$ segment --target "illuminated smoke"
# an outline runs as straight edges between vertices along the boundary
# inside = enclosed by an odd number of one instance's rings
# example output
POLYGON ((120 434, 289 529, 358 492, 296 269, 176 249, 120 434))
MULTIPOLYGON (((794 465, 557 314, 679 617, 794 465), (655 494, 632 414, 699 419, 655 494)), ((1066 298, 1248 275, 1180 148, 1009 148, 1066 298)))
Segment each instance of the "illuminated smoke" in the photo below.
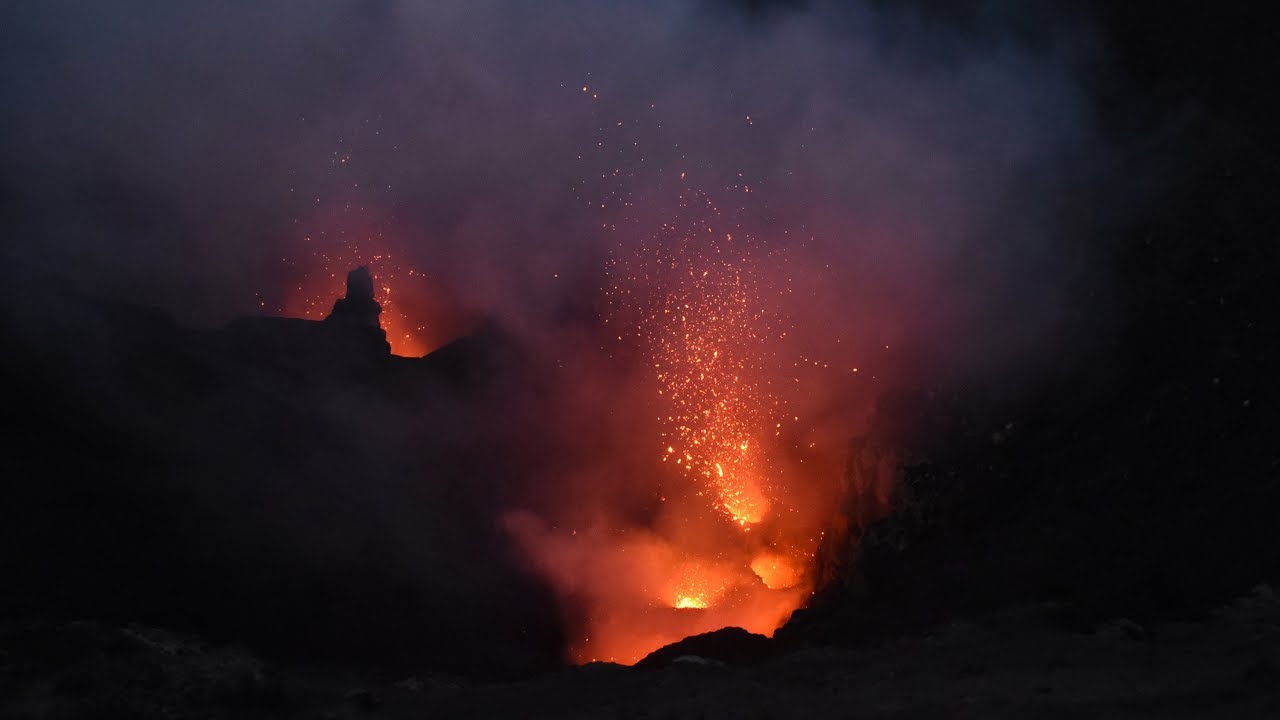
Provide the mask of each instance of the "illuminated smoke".
POLYGON ((649 397, 640 403, 655 420, 628 439, 649 448, 652 481, 661 494, 656 517, 642 528, 623 521, 627 507, 593 507, 594 526, 566 532, 524 513, 508 517, 508 528, 571 606, 586 606, 570 655, 579 662, 602 659, 632 663, 663 644, 730 625, 769 635, 810 595, 812 557, 827 518, 820 513, 800 513, 794 498, 805 493, 794 484, 822 482, 797 471, 784 446, 793 445, 799 417, 790 405, 801 388, 801 369, 826 366, 791 354, 786 303, 791 296, 786 257, 753 234, 740 206, 722 211, 711 195, 682 185, 675 196, 652 196, 639 210, 665 216, 650 232, 622 238, 607 265, 605 325, 610 331, 613 362, 640 366, 649 397))
POLYGON ((318 319, 330 310, 349 268, 370 265, 394 351, 416 355, 461 333, 474 314, 497 316, 558 362, 587 364, 558 334, 564 306, 589 302, 609 253, 609 351, 648 359, 639 387, 607 387, 598 416, 644 416, 629 435, 609 436, 582 477, 524 478, 541 516, 506 518, 509 530, 563 597, 573 658, 633 660, 669 641, 730 624, 769 633, 808 597, 808 568, 859 412, 894 379, 893 353, 914 344, 934 367, 1006 379, 1002 363, 1051 337, 1061 289, 1077 268, 1058 260, 1049 213, 1068 193, 1060 164, 1086 162, 1092 111, 1061 59, 1006 38, 923 27, 905 38, 879 22, 878 3, 812 3, 812 9, 757 23, 700 3, 377 3, 378 11, 345 1, 156 5, 157 12, 121 13, 107 3, 11 3, 15 32, 33 40, 8 44, 12 67, 40 71, 28 81, 5 85, 13 122, 6 154, 25 223, 42 232, 10 232, 28 251, 97 292, 166 306, 185 322, 216 324, 249 309, 318 319), (778 224, 739 218, 740 198, 766 198, 778 224), (829 363, 846 383, 806 383, 829 363), (703 592, 682 573, 691 562, 715 593, 703 592), (682 196, 678 203, 641 197, 657 186, 682 196), (464 309, 462 322, 434 305, 443 298, 464 309), (638 513, 635 495, 667 498, 638 513))

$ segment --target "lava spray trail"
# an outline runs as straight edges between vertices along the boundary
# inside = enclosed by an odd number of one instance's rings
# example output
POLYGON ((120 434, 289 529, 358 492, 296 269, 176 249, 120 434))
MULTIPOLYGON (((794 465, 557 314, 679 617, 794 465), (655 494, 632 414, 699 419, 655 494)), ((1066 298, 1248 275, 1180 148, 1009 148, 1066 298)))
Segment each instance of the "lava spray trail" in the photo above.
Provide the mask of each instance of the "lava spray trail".
MULTIPOLYGON (((602 313, 612 362, 627 369, 627 403, 612 402, 606 407, 646 415, 610 440, 645 449, 615 452, 588 473, 603 478, 590 491, 596 498, 604 477, 626 477, 614 503, 585 501, 583 492, 572 493, 540 515, 525 510, 508 515, 506 524, 536 566, 561 594, 571 635, 570 657, 579 663, 599 660, 632 663, 668 643, 729 626, 770 635, 813 593, 813 559, 828 519, 823 503, 814 502, 815 476, 798 451, 805 391, 815 369, 791 334, 795 301, 787 255, 795 238, 771 214, 743 173, 725 174, 698 162, 694 173, 650 162, 644 134, 660 130, 663 121, 651 105, 649 119, 607 122, 597 110, 598 134, 578 157, 598 174, 583 185, 582 203, 601 212, 600 233, 614 242, 605 267, 602 313), (704 173, 713 193, 692 176, 704 173), (652 489, 652 502, 643 499, 640 488, 652 489)), ((586 84, 580 90, 595 107, 599 94, 586 84)))
POLYGON ((782 331, 765 301, 770 284, 760 265, 772 259, 738 226, 729 227, 710 197, 703 193, 681 195, 678 219, 662 224, 660 231, 630 254, 613 258, 610 298, 615 318, 651 362, 658 385, 664 441, 662 460, 707 488, 717 508, 746 531, 763 520, 770 509, 770 479, 775 472, 763 447, 766 435, 772 440, 781 426, 781 407, 768 379, 771 342, 782 331))

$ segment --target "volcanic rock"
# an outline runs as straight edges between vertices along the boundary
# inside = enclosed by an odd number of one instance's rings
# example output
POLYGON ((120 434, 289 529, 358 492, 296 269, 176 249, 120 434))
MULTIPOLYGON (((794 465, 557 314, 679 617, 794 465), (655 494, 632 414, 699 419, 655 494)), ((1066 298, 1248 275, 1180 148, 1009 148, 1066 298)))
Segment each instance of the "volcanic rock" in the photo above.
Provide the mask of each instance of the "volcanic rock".
POLYGON ((0 715, 7 717, 131 717, 135 718, 206 717, 232 712, 272 714, 279 711, 284 698, 275 670, 253 655, 241 649, 209 646, 196 638, 142 626, 117 627, 91 622, 22 621, 0 623, 0 687, 9 680, 11 692, 0 692, 0 715))
POLYGON ((234 319, 226 328, 226 344, 241 357, 310 368, 367 369, 385 362, 390 353, 390 346, 378 319, 383 309, 373 298, 373 280, 367 268, 362 266, 348 273, 345 297, 336 299, 332 313, 322 322, 296 318, 250 316, 234 319))
POLYGON ((642 669, 659 669, 676 663, 716 667, 734 667, 758 664, 777 655, 778 649, 766 636, 752 633, 737 627, 730 627, 707 633, 689 637, 655 651, 638 662, 635 667, 642 669))
POLYGON ((373 279, 367 267, 361 266, 350 271, 347 276, 345 297, 336 300, 331 314, 326 318, 326 322, 348 324, 371 328, 380 328, 379 317, 382 311, 381 305, 374 300, 374 290, 373 279))
POLYGON ((374 288, 373 279, 367 267, 361 266, 350 271, 347 277, 345 297, 336 300, 332 312, 325 319, 325 324, 349 329, 353 336, 362 338, 369 347, 378 349, 383 354, 390 354, 390 346, 386 339, 386 332, 381 328, 379 317, 382 311, 381 305, 374 299, 374 288))
POLYGON ((7 468, 0 498, 0 618, 61 617, 116 623, 138 622, 242 642, 268 658, 303 657, 315 662, 374 663, 393 669, 420 668, 490 676, 528 673, 558 665, 562 652, 559 615, 549 590, 514 559, 491 516, 497 485, 514 474, 515 464, 539 461, 538 438, 529 438, 524 381, 503 375, 516 367, 512 337, 497 332, 457 345, 451 359, 391 357, 381 330, 358 320, 374 318, 366 275, 354 272, 344 308, 329 322, 289 318, 239 318, 220 330, 184 328, 162 312, 73 292, 34 273, 18 272, 18 281, 0 285, 0 334, 11 395, 4 407, 7 468))

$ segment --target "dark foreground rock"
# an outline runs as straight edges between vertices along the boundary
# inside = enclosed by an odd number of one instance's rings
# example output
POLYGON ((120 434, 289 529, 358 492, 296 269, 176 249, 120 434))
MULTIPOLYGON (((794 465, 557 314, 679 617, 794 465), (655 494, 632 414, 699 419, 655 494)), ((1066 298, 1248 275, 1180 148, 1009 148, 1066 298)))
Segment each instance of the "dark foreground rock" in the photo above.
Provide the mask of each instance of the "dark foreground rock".
POLYGON ((282 696, 279 681, 260 659, 240 649, 207 646, 194 638, 140 626, 117 628, 91 622, 45 622, 8 622, 0 627, 0 715, 16 718, 132 718, 211 717, 225 714, 267 714, 281 709, 282 696))
POLYGON ((281 318, 242 318, 221 329, 187 329, 160 311, 85 296, 33 270, 0 287, 0 373, 8 393, 0 410, 4 471, 0 473, 0 618, 57 617, 165 627, 221 642, 244 644, 273 659, 436 669, 492 677, 522 675, 562 666, 560 615, 549 590, 514 555, 492 516, 517 468, 536 467, 541 435, 528 430, 523 408, 537 407, 515 344, 493 325, 426 358, 394 358, 387 349, 366 278, 358 274, 331 322, 281 318))
POLYGON ((642 669, 657 669, 681 662, 714 667, 736 667, 758 664, 777 655, 778 647, 765 636, 748 632, 742 628, 730 627, 711 632, 689 637, 655 651, 638 662, 635 667, 642 669))
POLYGON ((678 661, 651 672, 600 663, 514 683, 481 684, 433 674, 338 674, 291 666, 268 668, 250 656, 226 650, 206 650, 193 640, 176 641, 162 632, 74 625, 8 630, 0 636, 0 715, 7 717, 98 717, 123 710, 129 717, 472 718, 876 718, 881 719, 968 718, 990 720, 1033 718, 1275 718, 1280 714, 1280 604, 1271 589, 1263 587, 1196 622, 1142 626, 1130 619, 1116 618, 1079 633, 1057 628, 1052 605, 1028 606, 934 627, 867 649, 814 648, 739 668, 678 661))

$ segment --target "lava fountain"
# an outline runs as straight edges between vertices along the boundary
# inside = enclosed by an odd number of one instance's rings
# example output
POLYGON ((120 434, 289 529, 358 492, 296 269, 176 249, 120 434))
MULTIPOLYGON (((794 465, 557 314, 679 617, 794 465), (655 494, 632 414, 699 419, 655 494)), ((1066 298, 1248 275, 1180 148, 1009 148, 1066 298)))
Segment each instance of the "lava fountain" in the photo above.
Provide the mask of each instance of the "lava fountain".
POLYGON ((763 521, 771 506, 767 485, 771 470, 764 448, 765 436, 775 436, 780 421, 779 400, 769 390, 767 361, 775 322, 761 296, 767 284, 752 253, 752 239, 716 227, 717 211, 708 195, 681 197, 681 211, 693 211, 691 220, 663 224, 657 235, 641 245, 635 255, 614 258, 611 300, 624 333, 632 335, 652 366, 661 403, 664 450, 661 460, 675 466, 683 475, 708 487, 716 507, 745 531, 763 521))
POLYGON ((654 420, 622 441, 647 443, 651 465, 637 471, 659 496, 649 520, 637 527, 633 513, 593 507, 591 525, 566 531, 557 518, 522 511, 506 517, 506 525, 538 569, 563 596, 571 629, 581 630, 570 651, 573 660, 634 663, 662 645, 731 625, 770 635, 812 594, 812 561, 827 517, 799 509, 794 485, 805 480, 783 449, 800 418, 790 405, 796 386, 794 363, 783 349, 788 334, 786 261, 702 192, 684 192, 675 200, 676 212, 646 237, 620 245, 608 262, 604 314, 614 360, 639 366, 647 399, 639 404, 654 420))

